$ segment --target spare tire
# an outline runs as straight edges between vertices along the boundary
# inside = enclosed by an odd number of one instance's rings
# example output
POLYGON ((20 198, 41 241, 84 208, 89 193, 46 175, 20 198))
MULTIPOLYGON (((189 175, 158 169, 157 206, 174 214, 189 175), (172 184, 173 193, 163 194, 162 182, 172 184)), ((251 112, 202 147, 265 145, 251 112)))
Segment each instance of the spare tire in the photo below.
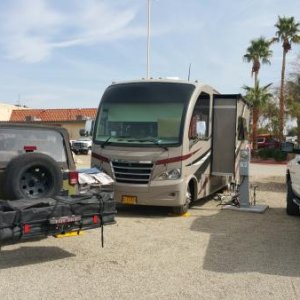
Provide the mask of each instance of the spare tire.
POLYGON ((3 187, 6 198, 12 200, 24 198, 34 198, 51 197, 56 195, 62 190, 63 178, 62 172, 57 162, 49 156, 41 153, 26 153, 12 159, 8 164, 4 173, 3 187))

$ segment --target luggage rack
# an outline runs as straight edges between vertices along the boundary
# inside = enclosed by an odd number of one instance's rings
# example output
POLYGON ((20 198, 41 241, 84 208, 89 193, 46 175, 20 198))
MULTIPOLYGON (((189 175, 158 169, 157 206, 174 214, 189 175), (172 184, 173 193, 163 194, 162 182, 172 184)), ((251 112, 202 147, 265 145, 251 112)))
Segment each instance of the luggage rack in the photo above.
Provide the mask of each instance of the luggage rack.
POLYGON ((6 245, 23 242, 34 239, 41 239, 52 236, 69 233, 76 233, 78 234, 82 231, 101 227, 101 236, 102 248, 104 245, 104 240, 103 229, 104 225, 115 224, 115 217, 116 213, 115 202, 113 198, 113 193, 109 188, 105 191, 99 191, 82 195, 72 196, 59 196, 51 198, 31 199, 23 199, 11 201, 7 200, 0 200, 0 247, 6 245))

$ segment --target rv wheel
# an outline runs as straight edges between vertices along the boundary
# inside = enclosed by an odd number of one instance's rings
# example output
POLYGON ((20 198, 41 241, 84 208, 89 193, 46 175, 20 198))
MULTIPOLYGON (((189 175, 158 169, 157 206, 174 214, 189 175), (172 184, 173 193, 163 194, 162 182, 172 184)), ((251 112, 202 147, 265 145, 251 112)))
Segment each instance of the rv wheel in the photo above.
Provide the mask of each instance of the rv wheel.
POLYGON ((192 196, 190 188, 190 186, 188 185, 186 193, 186 197, 185 202, 183 205, 179 206, 173 207, 173 213, 176 214, 181 215, 186 213, 187 212, 192 201, 192 196))

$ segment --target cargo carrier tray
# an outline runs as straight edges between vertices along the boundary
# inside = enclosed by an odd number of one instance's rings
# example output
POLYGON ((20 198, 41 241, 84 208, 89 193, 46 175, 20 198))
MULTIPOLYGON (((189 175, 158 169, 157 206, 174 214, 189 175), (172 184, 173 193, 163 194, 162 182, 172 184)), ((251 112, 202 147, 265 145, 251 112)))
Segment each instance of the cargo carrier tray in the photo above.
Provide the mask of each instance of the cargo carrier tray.
POLYGON ((112 192, 100 192, 96 194, 88 194, 76 196, 62 196, 51 198, 29 199, 23 199, 11 201, 7 200, 0 200, 0 246, 22 242, 34 239, 41 239, 50 236, 60 236, 64 235, 73 236, 85 230, 97 228, 101 228, 101 238, 103 247, 103 226, 115 223, 116 210, 112 192))

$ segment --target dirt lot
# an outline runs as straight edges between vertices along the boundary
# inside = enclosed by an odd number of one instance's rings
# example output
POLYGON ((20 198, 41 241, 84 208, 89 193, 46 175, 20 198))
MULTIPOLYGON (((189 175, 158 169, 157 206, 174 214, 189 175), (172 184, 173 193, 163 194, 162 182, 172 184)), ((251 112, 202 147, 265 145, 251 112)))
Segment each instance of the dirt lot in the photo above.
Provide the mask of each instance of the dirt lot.
POLYGON ((300 299, 300 218, 290 217, 285 214, 285 201, 284 182, 285 166, 251 165, 251 181, 258 184, 257 203, 267 203, 271 208, 264 214, 256 214, 222 210, 217 201, 200 202, 190 209, 190 217, 173 217, 168 214, 168 210, 148 207, 132 207, 119 209, 116 225, 105 227, 105 248, 101 248, 99 229, 87 232, 84 236, 60 239, 50 238, 42 241, 4 247, 0 255, 0 299, 178 299, 300 299))

